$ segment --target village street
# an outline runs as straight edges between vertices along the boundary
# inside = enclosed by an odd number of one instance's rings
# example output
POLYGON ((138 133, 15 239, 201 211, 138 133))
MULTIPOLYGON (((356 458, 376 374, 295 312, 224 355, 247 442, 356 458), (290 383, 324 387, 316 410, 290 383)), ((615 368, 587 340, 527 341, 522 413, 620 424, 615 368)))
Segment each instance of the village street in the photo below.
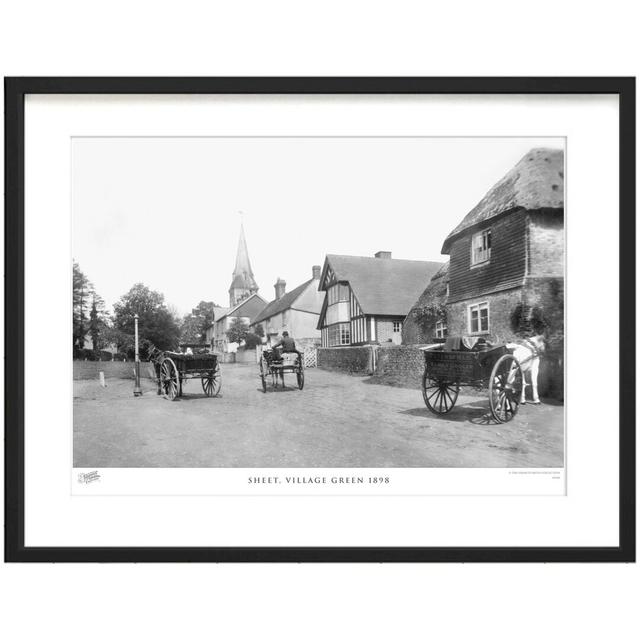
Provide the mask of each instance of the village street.
POLYGON ((143 379, 143 396, 133 398, 133 380, 109 378, 105 389, 95 380, 74 381, 74 467, 558 467, 563 466, 563 406, 555 404, 524 405, 515 419, 507 424, 495 424, 489 414, 487 394, 460 395, 456 408, 445 416, 434 416, 425 407, 420 390, 373 384, 374 379, 317 369, 307 369, 304 391, 297 390, 294 376, 288 376, 287 388, 262 392, 256 364, 222 364, 222 394, 212 399, 203 395, 199 379, 186 384, 183 397, 172 403, 156 395, 154 381, 143 379))

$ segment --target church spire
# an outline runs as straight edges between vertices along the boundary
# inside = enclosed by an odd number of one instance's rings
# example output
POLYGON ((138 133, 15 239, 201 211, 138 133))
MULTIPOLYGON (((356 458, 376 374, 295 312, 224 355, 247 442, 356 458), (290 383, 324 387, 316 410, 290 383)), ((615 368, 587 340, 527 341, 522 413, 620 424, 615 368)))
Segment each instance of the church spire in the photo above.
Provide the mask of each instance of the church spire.
POLYGON ((243 224, 241 223, 235 266, 229 291, 230 306, 234 306, 243 299, 258 291, 258 286, 255 280, 250 264, 243 224))

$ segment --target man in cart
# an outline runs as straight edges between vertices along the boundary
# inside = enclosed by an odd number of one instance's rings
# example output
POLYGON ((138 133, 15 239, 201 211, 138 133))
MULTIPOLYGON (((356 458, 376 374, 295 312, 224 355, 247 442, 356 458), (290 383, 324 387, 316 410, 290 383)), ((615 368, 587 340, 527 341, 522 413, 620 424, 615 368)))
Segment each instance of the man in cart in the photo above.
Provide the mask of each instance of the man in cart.
POLYGON ((301 360, 302 354, 297 350, 295 340, 291 337, 289 335, 288 331, 283 331, 282 335, 282 339, 272 347, 274 351, 278 352, 279 351, 284 354, 287 353, 296 353, 301 360))

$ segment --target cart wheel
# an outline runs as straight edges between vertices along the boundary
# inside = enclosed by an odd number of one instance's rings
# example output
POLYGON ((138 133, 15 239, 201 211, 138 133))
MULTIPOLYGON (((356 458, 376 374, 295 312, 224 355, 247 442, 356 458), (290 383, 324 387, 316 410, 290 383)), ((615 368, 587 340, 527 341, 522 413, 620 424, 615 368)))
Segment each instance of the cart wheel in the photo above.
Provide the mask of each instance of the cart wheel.
POLYGON ((523 382, 523 375, 519 364, 512 354, 506 354, 497 360, 492 370, 489 385, 489 397, 491 412, 496 421, 502 423, 512 420, 518 412, 523 382))
POLYGON ((304 386, 304 371, 302 367, 301 366, 297 372, 297 379, 299 390, 302 390, 304 386))
POLYGON ((207 375, 201 378, 202 386, 205 394, 210 397, 213 397, 218 395, 221 389, 221 376, 219 363, 216 363, 214 370, 207 375))
POLYGON ((172 401, 175 400, 179 392, 179 376, 177 368, 175 364, 171 358, 165 358, 162 363, 161 368, 161 377, 163 393, 164 396, 172 401))
POLYGON ((267 389, 267 381, 266 383, 267 369, 266 364, 264 360, 264 358, 263 357, 260 361, 260 374, 262 386, 263 393, 266 393, 267 389))
POLYGON ((459 390, 459 384, 456 382, 449 382, 431 377, 427 369, 425 368, 422 381, 422 391, 424 401, 429 410, 436 414, 444 414, 452 410, 458 398, 459 390))

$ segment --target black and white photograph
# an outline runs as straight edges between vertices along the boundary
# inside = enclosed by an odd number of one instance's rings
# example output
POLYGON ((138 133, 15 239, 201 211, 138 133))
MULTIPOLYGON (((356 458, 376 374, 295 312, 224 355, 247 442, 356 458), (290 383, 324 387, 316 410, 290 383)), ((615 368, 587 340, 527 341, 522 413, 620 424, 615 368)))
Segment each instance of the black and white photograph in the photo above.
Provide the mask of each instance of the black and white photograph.
POLYGON ((633 195, 629 187, 629 123, 624 80, 543 80, 415 81, 267 79, 151 80, 16 79, 8 83, 13 100, 6 122, 16 123, 7 192, 15 217, 9 219, 12 304, 19 314, 7 316, 8 334, 18 338, 6 362, 26 375, 9 377, 8 431, 12 524, 9 539, 18 558, 274 561, 556 560, 627 558, 630 512, 626 478, 633 462, 628 443, 630 352, 616 349, 631 306, 624 263, 634 260, 628 216, 633 195), (606 291, 607 306, 595 312, 593 291, 606 291), (606 326, 606 340, 595 339, 599 325, 606 326), (50 336, 45 359, 41 336, 50 336), (477 95, 458 95, 474 86, 477 95))
MULTIPOLYGON (((71 140, 71 165, 73 328, 73 467, 78 469, 141 468, 381 469, 458 468, 564 469, 565 454, 565 139, 561 137, 77 137, 71 140)), ((97 478, 86 472, 79 479, 88 484, 97 478)))

